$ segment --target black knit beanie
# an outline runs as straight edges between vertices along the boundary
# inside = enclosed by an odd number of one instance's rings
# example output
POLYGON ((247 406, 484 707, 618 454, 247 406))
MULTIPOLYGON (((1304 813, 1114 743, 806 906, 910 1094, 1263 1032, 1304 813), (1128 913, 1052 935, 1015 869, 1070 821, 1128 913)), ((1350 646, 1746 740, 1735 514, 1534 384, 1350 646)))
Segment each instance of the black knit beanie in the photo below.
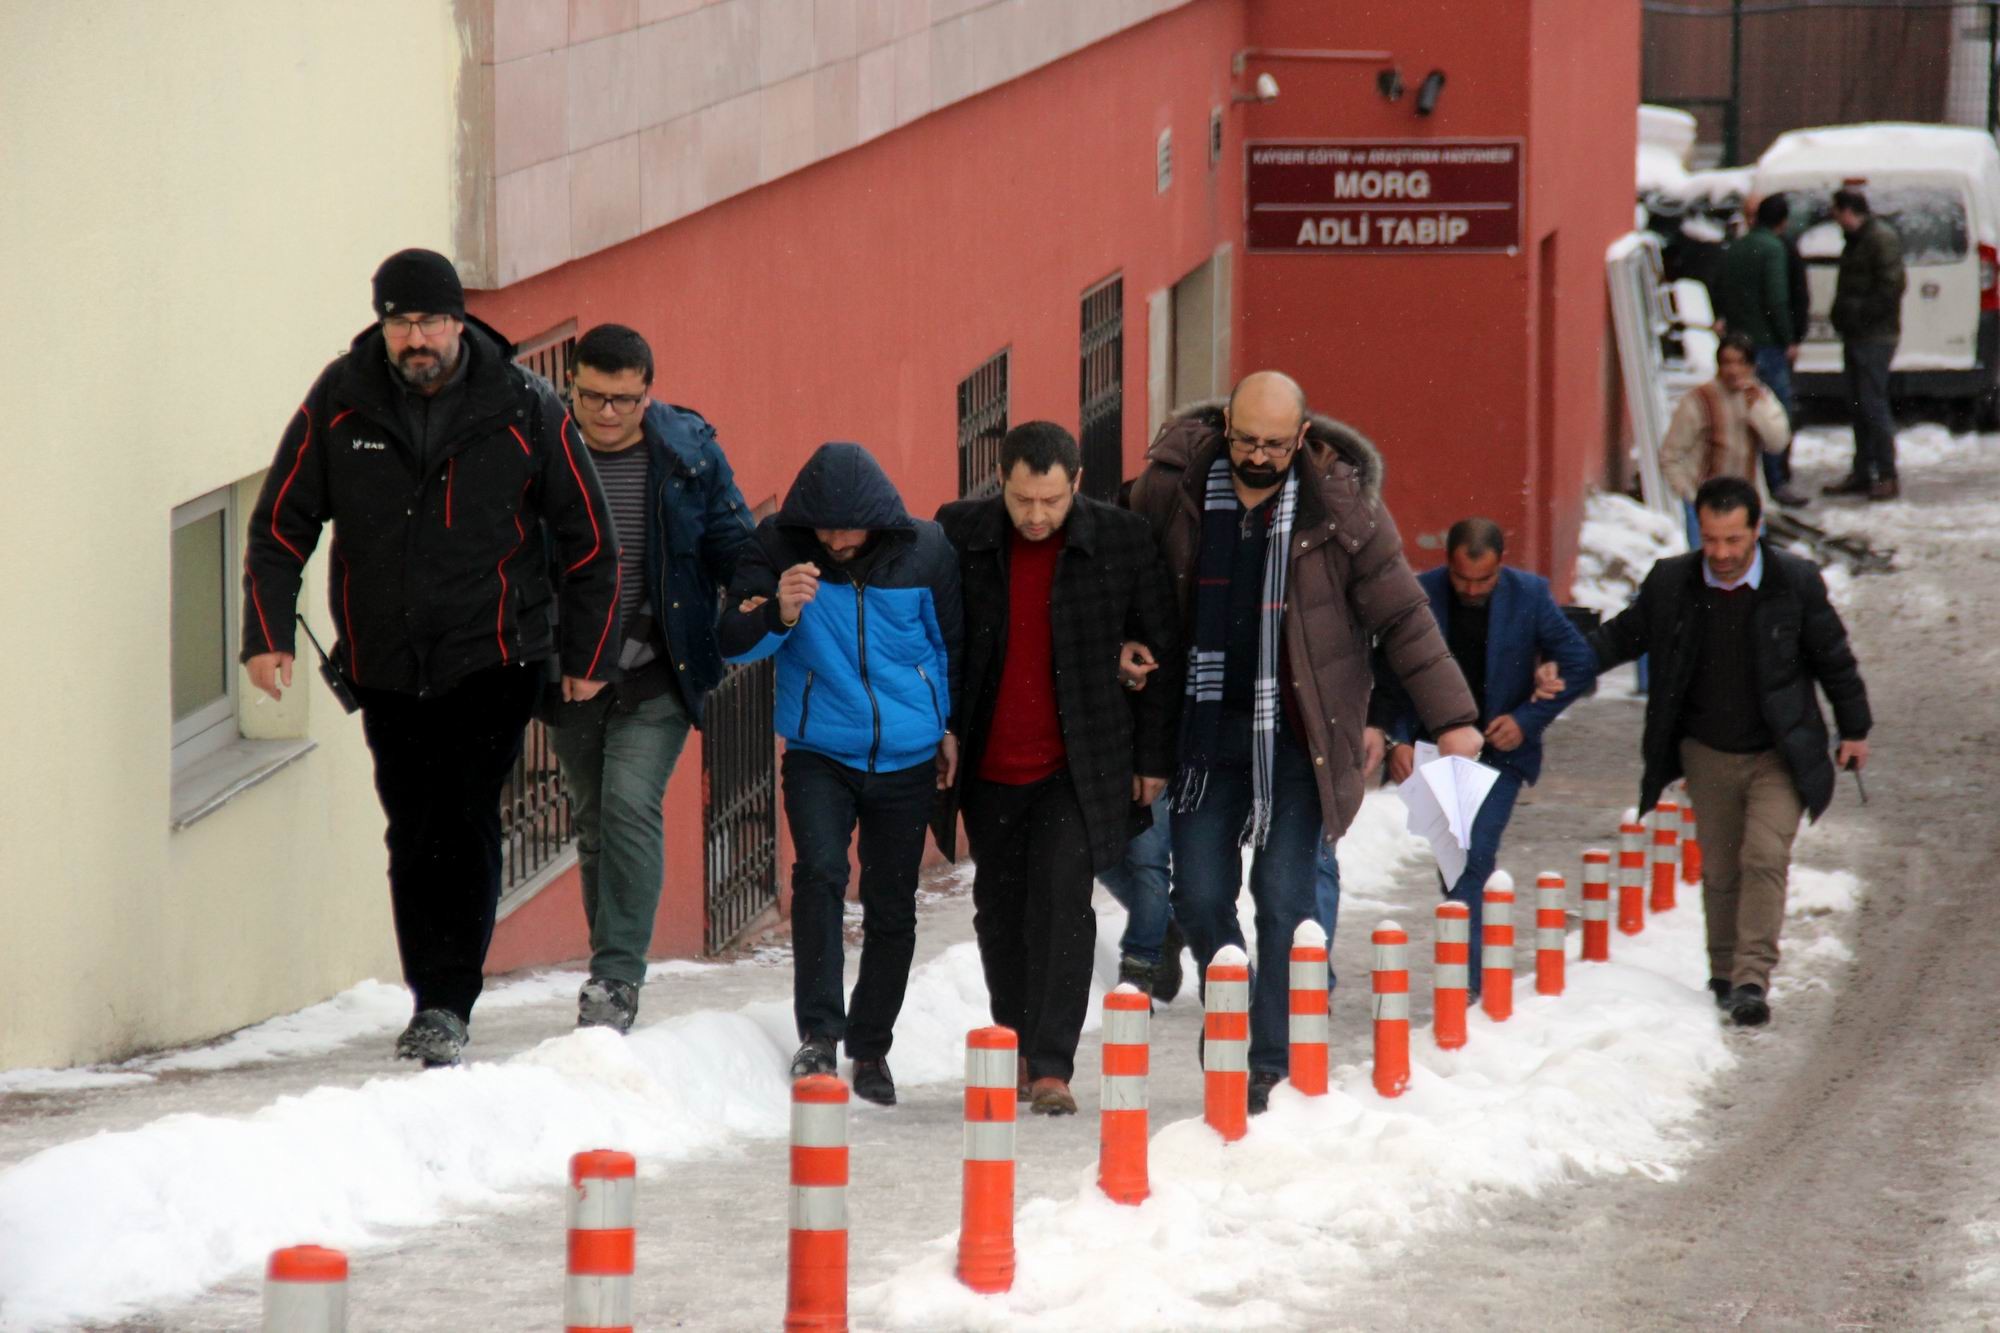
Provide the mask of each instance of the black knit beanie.
POLYGON ((434 251, 413 248, 400 251, 384 260, 373 276, 373 307, 378 317, 410 311, 462 318, 465 312, 464 293, 460 279, 449 260, 434 251))

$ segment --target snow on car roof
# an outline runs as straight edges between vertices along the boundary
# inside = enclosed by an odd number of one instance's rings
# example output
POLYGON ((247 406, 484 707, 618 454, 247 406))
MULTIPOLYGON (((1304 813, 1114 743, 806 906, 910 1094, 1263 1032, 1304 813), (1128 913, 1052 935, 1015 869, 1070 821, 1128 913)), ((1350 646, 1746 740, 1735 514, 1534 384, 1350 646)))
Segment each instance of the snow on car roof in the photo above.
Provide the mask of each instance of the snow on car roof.
POLYGON ((1893 167, 1902 170, 1938 169, 1984 175, 2000 170, 2000 154, 1990 133, 1967 127, 1887 122, 1795 130, 1780 135, 1757 161, 1758 174, 1793 174, 1853 173, 1893 167))

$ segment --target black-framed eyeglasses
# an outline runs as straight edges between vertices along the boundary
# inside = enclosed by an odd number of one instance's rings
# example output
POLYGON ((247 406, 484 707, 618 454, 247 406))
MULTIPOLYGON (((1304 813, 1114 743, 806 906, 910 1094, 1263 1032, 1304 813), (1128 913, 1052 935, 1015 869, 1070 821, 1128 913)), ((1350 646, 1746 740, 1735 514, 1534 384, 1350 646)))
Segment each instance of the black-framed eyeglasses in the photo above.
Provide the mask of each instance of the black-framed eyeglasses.
POLYGON ((442 332, 451 320, 451 315, 431 314, 414 317, 396 316, 385 316, 381 322, 385 333, 408 337, 412 332, 419 331, 426 336, 434 336, 442 332))
POLYGON ((619 415, 630 414, 647 401, 647 396, 643 394, 608 395, 582 388, 576 388, 572 391, 576 406, 584 412, 596 413, 608 405, 619 415))
POLYGON ((1296 433, 1287 437, 1263 438, 1254 436, 1232 429, 1225 435, 1232 453, 1246 458, 1262 451, 1269 460, 1277 461, 1286 457, 1298 446, 1296 433))

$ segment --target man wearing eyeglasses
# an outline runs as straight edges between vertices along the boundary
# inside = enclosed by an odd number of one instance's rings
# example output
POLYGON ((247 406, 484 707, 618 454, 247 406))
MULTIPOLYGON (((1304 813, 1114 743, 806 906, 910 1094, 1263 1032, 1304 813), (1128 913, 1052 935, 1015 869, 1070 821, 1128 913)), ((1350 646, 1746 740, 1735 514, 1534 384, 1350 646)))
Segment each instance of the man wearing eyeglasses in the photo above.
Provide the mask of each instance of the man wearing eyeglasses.
POLYGON ((1150 450, 1131 503, 1152 525, 1179 595, 1188 654, 1177 769, 1171 787, 1175 914, 1203 968, 1223 945, 1243 945, 1236 904, 1242 881, 1242 848, 1252 848, 1250 879, 1259 936, 1251 1005, 1250 1108, 1260 1113, 1288 1069, 1289 953, 1295 928, 1315 914, 1315 857, 1322 836, 1337 841, 1363 797, 1364 732, 1371 690, 1370 641, 1377 639, 1441 752, 1475 758, 1482 746, 1473 700, 1402 554, 1400 538, 1380 496, 1383 464, 1373 444, 1342 423, 1308 412, 1303 389, 1284 374, 1266 370, 1243 379, 1227 402, 1197 405, 1168 422, 1150 450))
POLYGON ((246 555, 243 658, 253 685, 275 698, 293 682, 295 606, 306 562, 328 521, 333 524, 328 607, 338 632, 333 661, 358 701, 387 827, 390 889, 399 953, 416 1012, 397 1042, 396 1054, 434 1067, 459 1061, 495 920, 501 873, 500 792, 517 759, 548 659, 559 658, 564 698, 591 698, 613 668, 605 644, 616 642, 617 550, 594 471, 550 386, 514 363, 507 339, 465 312, 463 286, 447 258, 429 250, 404 250, 384 261, 372 279, 377 318, 313 384, 281 442, 250 523, 246 555))
POLYGON ((571 395, 575 421, 595 463, 620 546, 618 681, 592 698, 561 703, 553 710, 551 736, 574 811, 584 908, 593 948, 588 978, 579 994, 578 1024, 627 1031, 635 1020, 664 874, 663 799, 690 727, 699 724, 705 699, 724 673, 715 631, 719 589, 726 586, 754 526, 713 427, 699 413, 650 398, 656 363, 643 336, 623 325, 605 324, 588 330, 574 347, 571 395))

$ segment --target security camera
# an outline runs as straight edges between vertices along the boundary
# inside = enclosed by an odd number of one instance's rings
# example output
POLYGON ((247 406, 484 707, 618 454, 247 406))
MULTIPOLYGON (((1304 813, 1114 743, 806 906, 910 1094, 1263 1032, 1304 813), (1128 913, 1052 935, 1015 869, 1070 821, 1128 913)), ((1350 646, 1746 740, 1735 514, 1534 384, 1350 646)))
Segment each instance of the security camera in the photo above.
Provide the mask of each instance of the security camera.
POLYGON ((1378 72, 1377 81, 1378 91, 1385 100, 1392 103, 1399 100, 1404 93, 1405 85, 1399 69, 1391 67, 1378 72))
POLYGON ((1422 81, 1416 94, 1414 108, 1416 114, 1420 116, 1428 116, 1433 113, 1447 78, 1442 70, 1432 70, 1422 81))

